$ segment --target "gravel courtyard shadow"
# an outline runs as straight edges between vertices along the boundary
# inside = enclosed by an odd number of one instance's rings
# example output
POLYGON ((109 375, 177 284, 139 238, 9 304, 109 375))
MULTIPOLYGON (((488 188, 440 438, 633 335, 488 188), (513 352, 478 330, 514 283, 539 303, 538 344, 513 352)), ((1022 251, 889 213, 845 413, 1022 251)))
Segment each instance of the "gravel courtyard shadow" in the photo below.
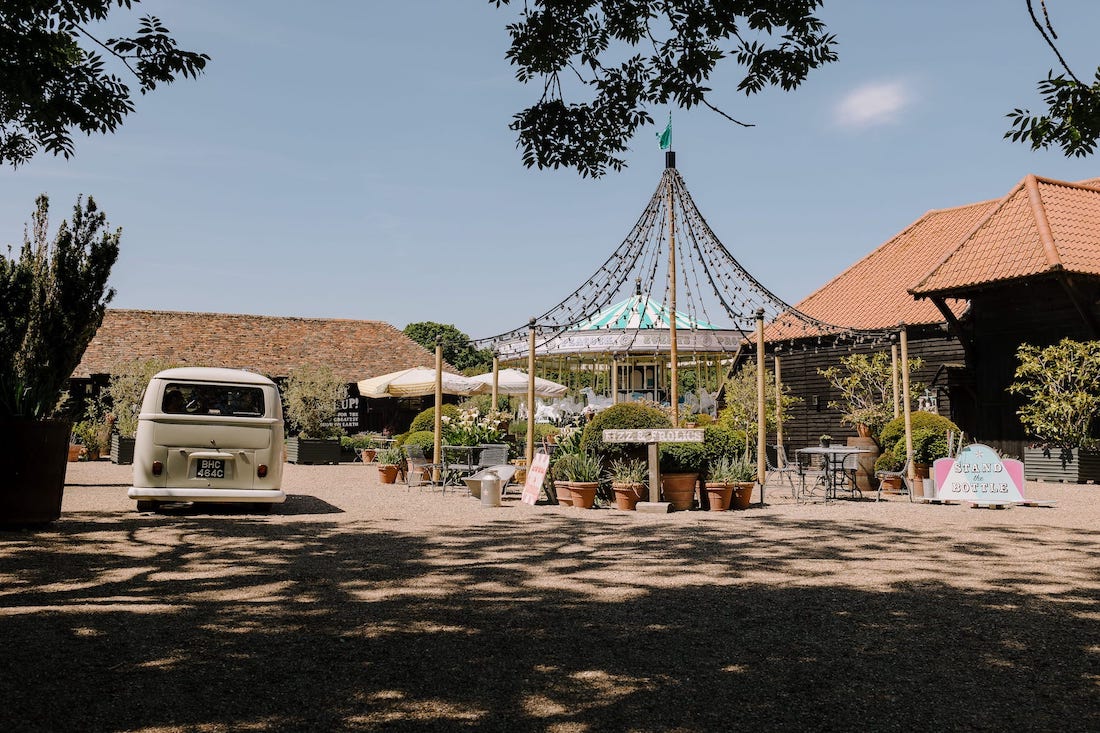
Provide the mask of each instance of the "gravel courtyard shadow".
POLYGON ((1100 728, 1097 533, 1063 532, 1044 538, 1045 554, 1080 557, 1080 577, 1054 577, 1019 551, 1014 529, 984 529, 964 548, 944 546, 945 538, 872 524, 774 519, 735 535, 720 527, 595 527, 567 516, 544 516, 533 526, 499 521, 417 536, 395 530, 390 522, 276 524, 252 517, 119 516, 85 512, 46 532, 0 534, 0 700, 12 730, 389 730, 704 731, 749 727, 790 730, 973 728, 978 729, 1084 730, 1100 728), (887 582, 860 583, 859 568, 890 577, 887 582), (991 578, 980 569, 990 562, 1005 570, 991 578))

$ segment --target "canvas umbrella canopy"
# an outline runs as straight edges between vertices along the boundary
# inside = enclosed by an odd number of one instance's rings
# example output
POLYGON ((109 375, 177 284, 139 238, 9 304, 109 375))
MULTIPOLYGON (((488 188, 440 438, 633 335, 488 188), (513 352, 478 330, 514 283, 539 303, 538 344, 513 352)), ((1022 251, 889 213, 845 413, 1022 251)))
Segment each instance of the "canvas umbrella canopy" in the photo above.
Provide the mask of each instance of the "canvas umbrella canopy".
MULTIPOLYGON (((357 383, 360 396, 370 398, 401 397, 417 397, 435 394, 437 370, 423 367, 415 367, 363 380, 357 383)), ((446 394, 469 395, 485 393, 491 390, 490 386, 463 376, 443 371, 442 376, 442 392, 446 394)))
MULTIPOLYGON (((529 377, 527 373, 517 369, 508 368, 501 370, 497 373, 497 386, 499 394, 512 395, 527 395, 529 377)), ((535 395, 539 397, 560 397, 565 395, 568 390, 566 386, 543 378, 535 377, 535 395)), ((486 384, 491 388, 493 381, 493 372, 472 377, 469 379, 486 384)))

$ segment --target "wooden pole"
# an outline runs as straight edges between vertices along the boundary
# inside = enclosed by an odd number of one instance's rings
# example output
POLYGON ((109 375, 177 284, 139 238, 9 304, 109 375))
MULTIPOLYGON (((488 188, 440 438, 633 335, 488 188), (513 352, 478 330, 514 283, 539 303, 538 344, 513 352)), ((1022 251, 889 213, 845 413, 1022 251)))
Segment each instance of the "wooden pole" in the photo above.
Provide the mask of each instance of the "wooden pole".
MULTIPOLYGON (((783 440, 782 402, 781 361, 777 352, 774 358, 775 379, 776 401, 776 446, 783 445, 783 440)), ((777 448, 776 464, 778 468, 783 468, 782 459, 780 453, 777 448)))
POLYGON ((439 483, 441 478, 440 466, 443 462, 442 451, 442 343, 441 336, 436 336, 435 364, 436 372, 434 402, 433 477, 433 483, 439 483))
POLYGON ((534 451, 535 396, 535 347, 536 341, 535 318, 530 318, 529 323, 528 386, 527 393, 528 415, 525 456, 526 460, 526 467, 529 471, 532 464, 534 451))
POLYGON ((617 355, 612 354, 610 382, 613 402, 613 404, 618 404, 619 399, 618 380, 618 364, 617 355))
POLYGON ((761 488, 761 505, 764 505, 764 481, 766 473, 766 438, 765 359, 764 324, 764 310, 761 308, 756 311, 757 363, 757 405, 758 423, 757 446, 757 478, 761 488))
POLYGON ((898 382, 899 378, 898 369, 898 346, 896 342, 896 335, 891 334, 892 379, 893 415, 896 420, 900 415, 899 389, 898 382))
POLYGON ((900 327, 900 345, 901 349, 900 362, 902 389, 902 401, 904 416, 906 456, 908 467, 909 490, 914 491, 913 482, 915 478, 915 467, 913 463, 913 444, 911 414, 911 406, 909 397, 910 391, 908 361, 907 329, 904 323, 900 327))
POLYGON ((499 362, 498 358, 494 353, 493 362, 492 399, 491 411, 495 412, 498 408, 498 396, 499 386, 498 382, 499 378, 499 362))
POLYGON ((673 427, 679 427, 678 392, 678 358, 676 316, 676 294, 675 231, 675 220, 673 206, 673 195, 671 179, 671 175, 666 176, 668 217, 669 225, 669 260, 668 271, 670 287, 669 310, 671 379, 670 396, 672 421, 673 427))

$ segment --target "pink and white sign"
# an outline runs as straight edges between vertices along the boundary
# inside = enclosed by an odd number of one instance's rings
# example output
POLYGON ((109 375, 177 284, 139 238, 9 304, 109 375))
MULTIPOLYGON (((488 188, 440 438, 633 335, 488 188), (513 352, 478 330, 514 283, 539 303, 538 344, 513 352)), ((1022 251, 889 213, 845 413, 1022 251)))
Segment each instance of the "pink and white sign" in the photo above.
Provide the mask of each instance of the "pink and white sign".
POLYGON ((935 461, 934 468, 936 479, 936 498, 941 500, 970 501, 993 503, 1011 503, 1024 501, 1023 493, 1024 479, 1023 463, 1017 460, 1000 458, 991 447, 981 444, 965 446, 956 458, 942 458, 935 461))
POLYGON ((527 472, 521 499, 522 504, 535 505, 538 498, 548 470, 550 459, 549 454, 541 453, 534 456, 532 463, 527 472))

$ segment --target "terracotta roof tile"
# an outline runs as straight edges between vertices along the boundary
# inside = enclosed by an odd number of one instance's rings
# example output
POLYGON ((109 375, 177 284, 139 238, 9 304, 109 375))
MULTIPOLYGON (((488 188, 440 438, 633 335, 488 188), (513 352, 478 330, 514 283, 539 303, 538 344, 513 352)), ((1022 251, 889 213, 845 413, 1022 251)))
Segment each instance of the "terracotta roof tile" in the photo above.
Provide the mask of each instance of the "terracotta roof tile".
MULTIPOLYGON (((944 318, 930 301, 914 299, 905 289, 913 277, 924 272, 935 262, 941 259, 987 215, 997 201, 985 201, 955 208, 929 211, 904 230, 841 273, 831 281, 796 305, 797 310, 828 323, 860 329, 892 328, 902 322, 909 324, 941 323, 944 318)), ((794 338, 816 335, 817 331, 777 324, 767 327, 766 336, 768 340, 794 338)), ((952 304, 957 316, 965 309, 965 302, 952 304)))
POLYGON ((985 220, 911 287, 909 292, 919 296, 956 293, 995 282, 1005 282, 1061 270, 1100 276, 1100 184, 1100 178, 1076 184, 1039 178, 1029 175, 992 209, 985 220))
POLYGON ((257 316, 252 315, 109 309, 100 328, 85 353, 73 376, 86 377, 94 373, 110 373, 119 364, 136 359, 158 357, 195 366, 219 366, 251 369, 271 377, 284 377, 296 367, 306 364, 327 364, 340 377, 350 382, 410 367, 434 365, 434 354, 419 345, 393 326, 381 321, 257 316))

